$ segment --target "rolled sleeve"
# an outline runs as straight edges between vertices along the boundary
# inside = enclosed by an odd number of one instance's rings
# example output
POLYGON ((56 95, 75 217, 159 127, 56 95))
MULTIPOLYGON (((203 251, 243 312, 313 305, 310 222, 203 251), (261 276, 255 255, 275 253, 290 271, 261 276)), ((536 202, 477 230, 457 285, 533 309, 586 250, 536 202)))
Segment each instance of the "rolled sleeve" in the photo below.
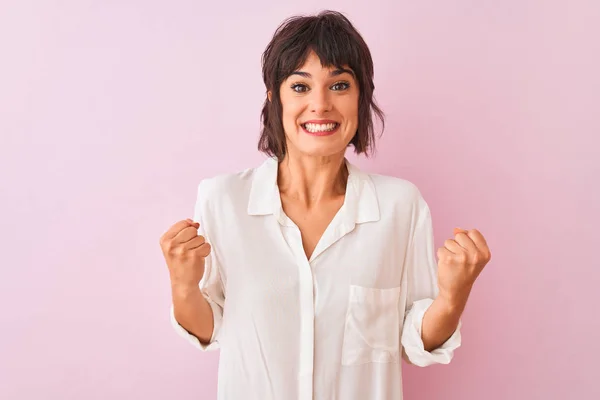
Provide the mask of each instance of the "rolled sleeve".
POLYGON ((426 351, 422 339, 422 325, 424 314, 431 305, 438 294, 437 277, 437 263, 435 255, 433 227, 430 209, 420 193, 418 193, 415 207, 413 235, 408 247, 405 267, 407 275, 407 295, 404 320, 401 334, 402 354, 404 359, 411 364, 424 367, 434 364, 448 364, 452 359, 455 351, 461 344, 461 338, 460 329, 462 324, 460 321, 453 335, 442 345, 430 352, 426 351))
POLYGON ((412 307, 406 316, 401 339, 403 350, 403 356, 405 360, 414 365, 424 367, 434 364, 449 364, 453 357, 455 351, 461 344, 461 335, 460 331, 461 325, 460 321, 458 327, 449 339, 440 346, 430 352, 425 350, 422 338, 422 323, 424 315, 433 302, 433 299, 428 298, 414 302, 412 307))
POLYGON ((173 304, 171 305, 170 314, 171 323, 176 332, 193 346, 202 351, 208 351, 217 350, 219 347, 219 343, 216 339, 217 333, 219 332, 222 322, 222 311, 221 307, 205 295, 205 297, 210 305, 213 313, 214 329, 210 341, 206 343, 201 342, 198 338, 190 333, 178 323, 175 317, 173 304))

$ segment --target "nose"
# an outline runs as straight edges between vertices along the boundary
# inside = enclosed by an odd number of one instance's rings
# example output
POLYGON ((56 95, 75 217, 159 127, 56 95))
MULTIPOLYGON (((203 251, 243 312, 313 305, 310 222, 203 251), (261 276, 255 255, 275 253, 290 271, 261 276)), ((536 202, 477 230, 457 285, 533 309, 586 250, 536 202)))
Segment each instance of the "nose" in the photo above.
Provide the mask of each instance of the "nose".
POLYGON ((332 107, 332 103, 329 91, 320 89, 322 90, 313 90, 311 100, 311 112, 312 112, 318 115, 331 111, 332 107))

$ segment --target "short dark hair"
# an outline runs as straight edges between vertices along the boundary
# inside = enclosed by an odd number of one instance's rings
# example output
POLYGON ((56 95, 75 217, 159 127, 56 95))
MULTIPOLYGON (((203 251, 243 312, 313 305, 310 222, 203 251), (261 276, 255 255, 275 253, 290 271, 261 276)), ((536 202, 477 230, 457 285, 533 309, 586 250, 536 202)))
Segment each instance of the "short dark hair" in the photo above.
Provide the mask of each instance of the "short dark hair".
POLYGON ((357 154, 365 153, 368 157, 375 149, 373 114, 379 118, 382 124, 382 132, 385 125, 385 117, 383 112, 377 105, 373 96, 374 86, 373 80, 374 72, 373 63, 369 48, 362 37, 349 20, 340 12, 327 10, 312 16, 294 16, 287 19, 278 27, 262 56, 262 73, 267 92, 271 91, 271 101, 267 96, 261 114, 262 128, 258 146, 258 150, 282 160, 286 153, 286 144, 282 118, 282 106, 280 98, 280 86, 283 81, 304 64, 311 51, 316 53, 324 67, 334 67, 341 68, 346 65, 352 69, 359 87, 358 130, 350 142, 354 147, 357 154))

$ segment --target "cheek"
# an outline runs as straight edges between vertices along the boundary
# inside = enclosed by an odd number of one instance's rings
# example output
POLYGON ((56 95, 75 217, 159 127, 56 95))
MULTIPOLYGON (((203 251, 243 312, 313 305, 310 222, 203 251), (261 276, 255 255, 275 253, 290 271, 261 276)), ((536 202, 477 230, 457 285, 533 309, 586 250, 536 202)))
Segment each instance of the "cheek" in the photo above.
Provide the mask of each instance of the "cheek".
POLYGON ((288 102, 286 103, 282 103, 282 116, 283 122, 285 126, 292 126, 296 125, 301 112, 300 111, 302 108, 292 102, 288 102))
POLYGON ((294 115, 289 112, 284 112, 282 118, 283 126, 286 133, 292 132, 294 130, 296 123, 294 115))
POLYGON ((345 117, 349 121, 356 122, 358 119, 359 103, 358 96, 348 96, 340 105, 340 109, 341 109, 345 117))
POLYGON ((285 135, 287 136, 292 135, 290 136, 295 136, 295 132, 297 131, 297 119, 298 117, 293 105, 288 102, 284 103, 282 101, 282 123, 285 135))
POLYGON ((349 125, 353 127, 357 127, 358 123, 358 108, 359 107, 354 104, 349 104, 347 108, 345 109, 344 114, 347 121, 349 125))

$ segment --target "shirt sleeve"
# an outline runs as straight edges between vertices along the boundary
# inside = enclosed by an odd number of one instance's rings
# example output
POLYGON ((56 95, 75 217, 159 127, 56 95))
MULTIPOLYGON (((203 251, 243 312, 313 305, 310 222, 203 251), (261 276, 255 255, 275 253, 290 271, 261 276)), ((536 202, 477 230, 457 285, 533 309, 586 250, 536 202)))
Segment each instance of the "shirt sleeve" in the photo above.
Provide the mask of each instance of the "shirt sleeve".
POLYGON ((423 197, 419 194, 415 211, 416 223, 406 259, 407 277, 407 304, 401 337, 402 351, 402 356, 408 363, 422 367, 434 364, 447 364, 452 360, 454 352, 461 345, 460 320, 457 328, 451 337, 443 344, 430 352, 426 351, 421 337, 423 316, 438 295, 437 276, 437 265, 434 248, 434 240, 432 220, 430 210, 423 197))
MULTIPOLYGON (((219 348, 218 337, 219 331, 222 324, 223 314, 223 309, 225 298, 219 265, 213 248, 210 254, 205 260, 205 271, 203 277, 199 283, 201 292, 208 302, 211 307, 213 313, 214 329, 209 343, 203 343, 179 324, 175 317, 173 304, 171 304, 170 315, 171 324, 177 333, 195 347, 203 351, 215 350, 219 348)), ((202 182, 198 187, 198 191, 196 203, 194 210, 194 221, 199 222, 200 226, 198 230, 198 234, 204 236, 207 242, 211 244, 210 235, 210 227, 205 226, 205 221, 202 216, 206 210, 205 193, 202 182)))

